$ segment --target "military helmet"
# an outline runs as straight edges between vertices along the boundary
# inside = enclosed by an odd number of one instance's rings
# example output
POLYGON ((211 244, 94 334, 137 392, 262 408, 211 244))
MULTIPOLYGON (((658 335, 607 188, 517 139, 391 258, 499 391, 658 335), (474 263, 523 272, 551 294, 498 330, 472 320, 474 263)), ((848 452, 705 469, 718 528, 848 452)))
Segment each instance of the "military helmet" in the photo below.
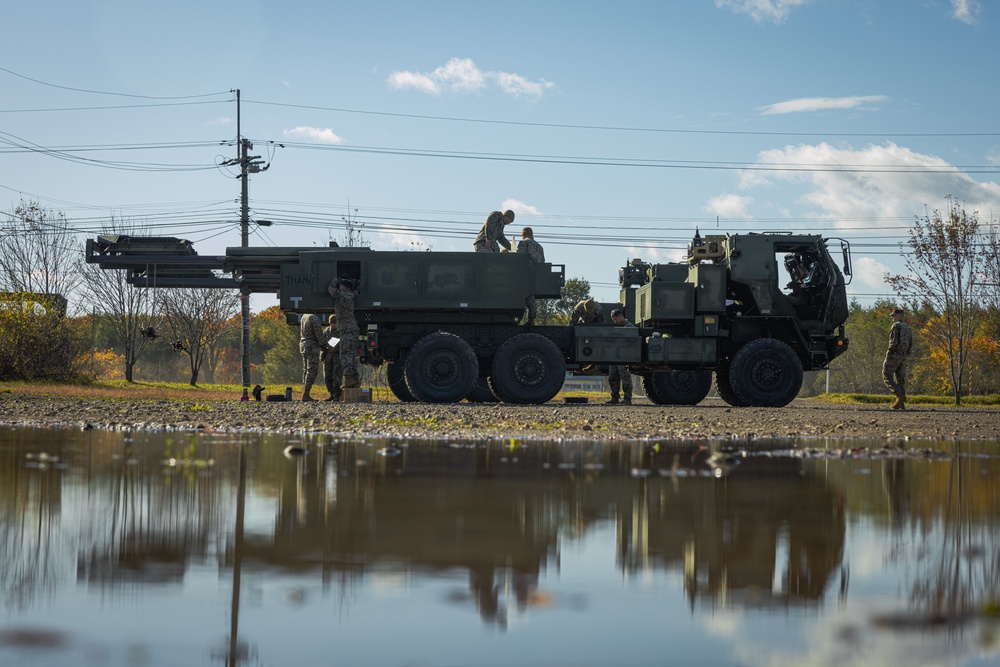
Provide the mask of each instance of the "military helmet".
POLYGON ((511 210, 506 210, 504 213, 504 218, 508 218, 510 222, 515 219, 515 213, 511 210))
POLYGON ((584 308, 585 312, 589 313, 593 313, 596 309, 596 302, 591 298, 589 298, 584 301, 584 308))
POLYGON ((522 238, 533 238, 533 232, 532 228, 528 227, 524 227, 522 230, 521 234, 522 238))

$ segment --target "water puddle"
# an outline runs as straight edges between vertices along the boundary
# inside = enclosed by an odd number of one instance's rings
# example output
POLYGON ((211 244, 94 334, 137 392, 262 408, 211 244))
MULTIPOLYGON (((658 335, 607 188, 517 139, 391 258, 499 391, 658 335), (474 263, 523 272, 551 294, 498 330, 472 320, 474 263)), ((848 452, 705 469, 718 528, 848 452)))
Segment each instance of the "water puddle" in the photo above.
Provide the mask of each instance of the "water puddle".
POLYGON ((1000 458, 997 442, 803 440, 642 442, 389 439, 340 440, 326 434, 170 433, 0 427, 0 665, 606 665, 993 664, 1000 659, 1000 458))

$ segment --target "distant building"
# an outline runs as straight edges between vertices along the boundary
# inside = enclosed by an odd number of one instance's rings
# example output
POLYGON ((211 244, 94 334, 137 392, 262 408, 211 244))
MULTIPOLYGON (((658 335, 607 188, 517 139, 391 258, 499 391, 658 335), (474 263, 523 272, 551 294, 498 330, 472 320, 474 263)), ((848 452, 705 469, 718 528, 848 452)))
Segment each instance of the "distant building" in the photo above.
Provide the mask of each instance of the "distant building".
POLYGON ((567 392, 577 391, 588 392, 601 392, 605 390, 606 380, 605 376, 575 376, 568 372, 563 384, 562 391, 567 392))
POLYGON ((66 298, 58 294, 47 294, 27 292, 0 292, 0 308, 9 309, 18 309, 38 315, 45 315, 51 308, 59 317, 65 317, 68 304, 66 298))

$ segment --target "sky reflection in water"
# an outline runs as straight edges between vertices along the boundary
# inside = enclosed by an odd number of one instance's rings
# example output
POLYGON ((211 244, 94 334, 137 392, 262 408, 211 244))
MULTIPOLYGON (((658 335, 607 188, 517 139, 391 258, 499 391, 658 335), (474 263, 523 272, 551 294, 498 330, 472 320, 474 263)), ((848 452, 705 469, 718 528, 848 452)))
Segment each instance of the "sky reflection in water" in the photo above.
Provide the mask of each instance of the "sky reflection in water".
MULTIPOLYGON (((901 452, 872 458, 742 455, 725 442, 653 443, 371 440, 352 443, 324 435, 133 433, 0 427, 0 545, 3 549, 0 665, 660 665, 987 665, 1000 660, 1000 625, 992 613, 1000 599, 997 443, 901 443, 901 452), (914 452, 931 445, 947 456, 919 457, 914 452)), ((811 441, 808 446, 838 448, 844 444, 811 441)))

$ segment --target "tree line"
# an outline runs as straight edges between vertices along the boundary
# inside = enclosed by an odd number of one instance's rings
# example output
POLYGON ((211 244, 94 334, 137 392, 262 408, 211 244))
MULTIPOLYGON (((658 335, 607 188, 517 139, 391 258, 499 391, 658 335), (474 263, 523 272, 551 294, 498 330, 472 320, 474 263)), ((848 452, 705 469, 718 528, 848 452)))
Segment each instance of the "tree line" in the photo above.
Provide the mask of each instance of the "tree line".
MULTIPOLYGON (((111 379, 239 384, 241 380, 240 296, 237 290, 197 289, 139 289, 127 284, 124 271, 103 269, 84 261, 81 241, 63 214, 49 211, 35 202, 21 202, 4 220, 0 240, 0 379, 111 379)), ((917 217, 902 250, 908 273, 884 276, 900 301, 883 300, 867 307, 853 301, 846 327, 851 346, 830 368, 807 379, 803 393, 886 393, 881 378, 881 360, 885 353, 891 310, 904 304, 917 343, 909 364, 910 394, 951 395, 958 404, 964 396, 1000 393, 1000 238, 995 227, 981 225, 977 216, 950 199, 948 209, 917 217)), ((251 316, 251 383, 282 385, 298 382, 301 376, 297 326, 290 326, 276 305, 251 316)), ((569 278, 559 299, 539 300, 537 324, 564 325, 577 302, 591 295, 587 279, 569 278)), ((141 224, 112 218, 106 228, 113 234, 144 234, 141 224)))

